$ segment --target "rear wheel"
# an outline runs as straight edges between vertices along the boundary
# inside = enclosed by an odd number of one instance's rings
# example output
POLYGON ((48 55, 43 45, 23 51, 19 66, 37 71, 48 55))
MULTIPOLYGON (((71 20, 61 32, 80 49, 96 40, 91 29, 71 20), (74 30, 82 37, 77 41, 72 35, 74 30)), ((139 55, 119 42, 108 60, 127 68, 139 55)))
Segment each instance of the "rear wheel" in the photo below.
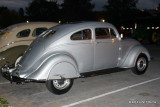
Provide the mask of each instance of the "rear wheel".
POLYGON ((58 95, 63 94, 69 91, 73 84, 73 79, 58 79, 56 80, 50 80, 46 81, 46 86, 49 91, 53 93, 58 95))
POLYGON ((133 69, 132 67, 132 72, 138 75, 144 74, 146 72, 148 65, 148 60, 146 56, 147 55, 141 54, 140 54, 136 61, 135 67, 133 69))

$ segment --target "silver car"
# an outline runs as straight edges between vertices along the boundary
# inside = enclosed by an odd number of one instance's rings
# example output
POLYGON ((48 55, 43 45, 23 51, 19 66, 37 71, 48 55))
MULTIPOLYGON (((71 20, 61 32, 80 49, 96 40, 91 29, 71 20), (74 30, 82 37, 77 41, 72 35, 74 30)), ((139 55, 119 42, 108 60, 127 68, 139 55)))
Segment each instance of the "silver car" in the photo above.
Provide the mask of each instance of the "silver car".
POLYGON ((38 82, 41 81, 46 83, 46 86, 50 92, 57 94, 63 94, 70 90, 71 86, 72 88, 73 80, 76 78, 82 77, 85 73, 98 71, 99 70, 113 68, 131 68, 134 73, 139 75, 144 74, 148 66, 148 62, 150 61, 150 56, 147 50, 138 42, 132 39, 127 39, 123 40, 118 33, 116 29, 112 24, 99 22, 82 22, 78 23, 65 24, 59 25, 48 30, 39 36, 30 46, 25 53, 20 61, 14 69, 6 65, 2 69, 2 73, 5 77, 11 81, 19 83, 24 82, 30 82, 34 81, 38 82))

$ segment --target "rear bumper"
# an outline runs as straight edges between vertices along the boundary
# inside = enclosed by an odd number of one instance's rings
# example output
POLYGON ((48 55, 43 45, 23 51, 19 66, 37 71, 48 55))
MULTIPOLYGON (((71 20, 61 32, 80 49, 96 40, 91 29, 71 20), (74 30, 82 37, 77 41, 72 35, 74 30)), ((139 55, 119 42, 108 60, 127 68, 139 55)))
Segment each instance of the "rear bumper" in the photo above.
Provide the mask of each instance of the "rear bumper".
POLYGON ((14 68, 10 67, 6 65, 2 67, 1 70, 1 75, 12 83, 13 82, 15 82, 19 84, 22 83, 26 82, 30 82, 32 80, 28 80, 26 79, 20 78, 18 71, 16 68, 14 68))

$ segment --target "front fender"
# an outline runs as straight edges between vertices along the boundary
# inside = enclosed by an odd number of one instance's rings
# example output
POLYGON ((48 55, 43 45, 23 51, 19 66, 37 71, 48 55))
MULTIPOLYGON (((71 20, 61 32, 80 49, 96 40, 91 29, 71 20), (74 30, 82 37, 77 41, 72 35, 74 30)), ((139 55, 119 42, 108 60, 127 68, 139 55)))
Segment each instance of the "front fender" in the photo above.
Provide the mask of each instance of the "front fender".
POLYGON ((121 65, 120 68, 131 68, 135 66, 136 61, 138 57, 141 53, 145 55, 147 55, 145 56, 149 59, 147 60, 150 61, 150 57, 149 53, 146 48, 145 48, 141 45, 137 45, 131 49, 129 53, 124 60, 121 65))
POLYGON ((78 67, 74 59, 71 57, 67 55, 61 54, 55 54, 57 55, 53 55, 47 58, 45 62, 43 62, 43 64, 35 71, 31 74, 24 78, 30 79, 39 80, 47 80, 54 79, 71 78, 76 78, 80 76, 79 72, 78 71, 78 67))

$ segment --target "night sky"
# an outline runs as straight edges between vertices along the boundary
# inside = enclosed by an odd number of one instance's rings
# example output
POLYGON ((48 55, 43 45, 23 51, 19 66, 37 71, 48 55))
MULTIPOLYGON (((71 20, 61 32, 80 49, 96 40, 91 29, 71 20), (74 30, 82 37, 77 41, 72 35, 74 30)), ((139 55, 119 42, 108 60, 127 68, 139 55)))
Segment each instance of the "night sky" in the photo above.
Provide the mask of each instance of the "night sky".
MULTIPOLYGON (((28 6, 28 3, 32 1, 33 0, 0 0, 0 6, 7 6, 8 8, 18 10, 20 8, 24 8, 28 6)), ((158 5, 160 2, 160 0, 139 0, 138 4, 137 5, 138 8, 141 9, 155 9, 158 5)), ((92 1, 95 5, 95 9, 93 10, 102 10, 103 8, 102 9, 103 5, 108 1, 106 0, 92 0, 92 1)), ((62 0, 56 0, 59 1, 61 4, 61 1, 64 1, 62 0)))

